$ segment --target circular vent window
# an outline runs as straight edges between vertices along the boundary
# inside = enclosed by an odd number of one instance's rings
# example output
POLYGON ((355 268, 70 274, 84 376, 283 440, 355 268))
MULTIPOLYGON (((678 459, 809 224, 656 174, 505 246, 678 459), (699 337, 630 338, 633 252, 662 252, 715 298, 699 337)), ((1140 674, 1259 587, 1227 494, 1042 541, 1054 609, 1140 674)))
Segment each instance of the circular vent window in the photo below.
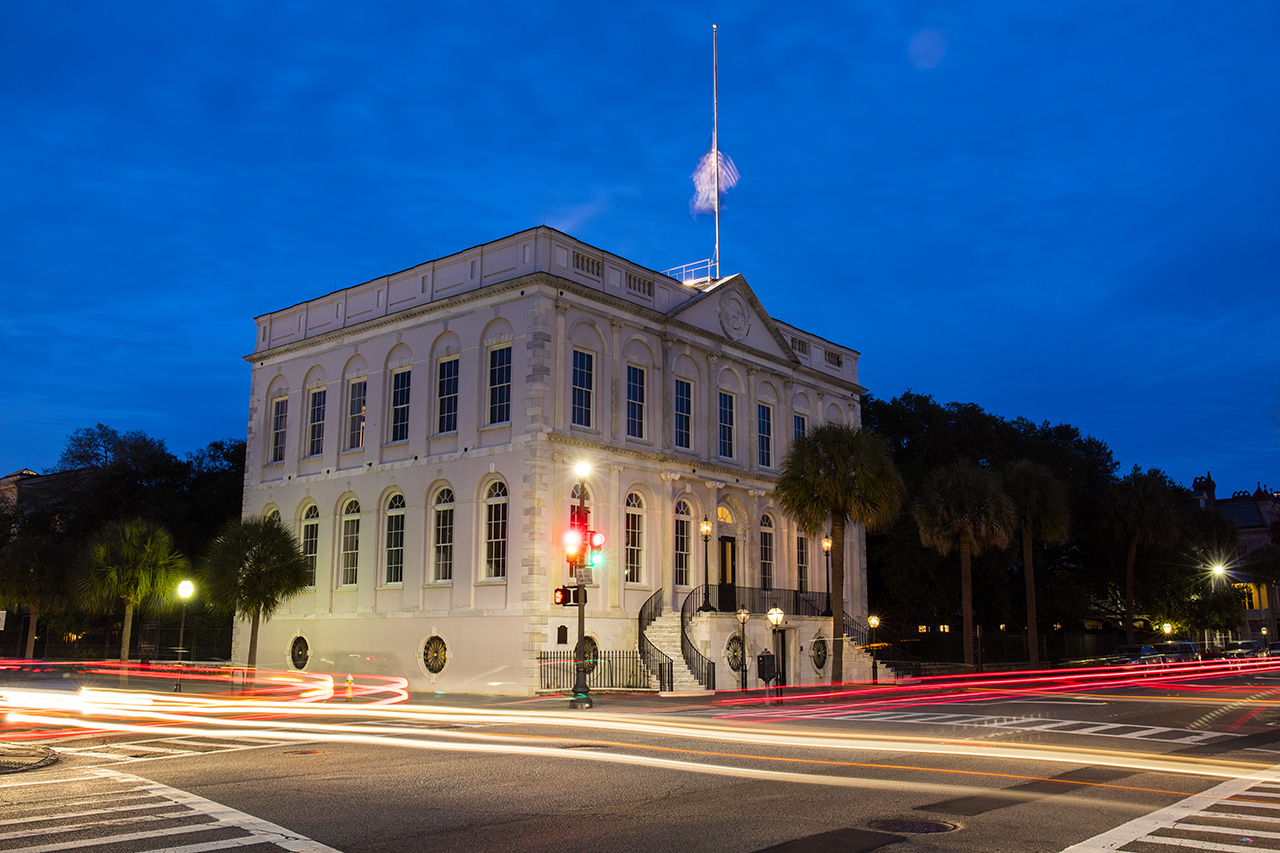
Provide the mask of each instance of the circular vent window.
POLYGON ((728 640, 726 646, 726 656, 731 670, 735 672, 741 672, 744 666, 743 645, 742 640, 738 635, 733 635, 728 640))
POLYGON ((584 636, 583 641, 585 671, 589 673, 593 671, 598 665, 600 654, 598 645, 595 639, 589 636, 584 636))
POLYGON ((811 658, 816 669, 820 671, 824 669, 828 658, 828 645, 825 637, 818 636, 811 642, 811 658))
POLYGON ((290 653, 291 662, 295 669, 300 670, 304 670, 309 660, 309 645, 306 639, 301 636, 296 636, 291 644, 290 653))
POLYGON ((423 664, 430 673, 437 674, 443 670, 447 662, 447 645, 441 637, 432 635, 426 642, 423 649, 423 664))

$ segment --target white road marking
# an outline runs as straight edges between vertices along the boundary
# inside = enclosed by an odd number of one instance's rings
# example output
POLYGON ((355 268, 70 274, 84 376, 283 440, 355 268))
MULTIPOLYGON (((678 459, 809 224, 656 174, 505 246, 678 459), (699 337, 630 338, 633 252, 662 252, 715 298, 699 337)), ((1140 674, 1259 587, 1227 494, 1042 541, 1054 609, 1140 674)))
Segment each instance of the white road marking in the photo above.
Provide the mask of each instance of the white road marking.
POLYGON ((865 721, 995 727, 1023 731, 1043 731, 1134 739, 1167 743, 1198 744, 1213 740, 1240 737, 1234 734, 1117 723, 1100 723, 1031 717, 994 716, 908 712, 864 712, 828 718, 850 721, 865 721))

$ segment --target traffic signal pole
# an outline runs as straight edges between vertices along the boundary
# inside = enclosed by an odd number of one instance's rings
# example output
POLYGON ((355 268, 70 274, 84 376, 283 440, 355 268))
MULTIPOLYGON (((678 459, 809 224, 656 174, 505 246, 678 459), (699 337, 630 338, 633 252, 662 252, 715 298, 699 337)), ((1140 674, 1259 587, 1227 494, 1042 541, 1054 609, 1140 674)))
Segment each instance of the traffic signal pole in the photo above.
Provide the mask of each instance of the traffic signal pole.
POLYGON ((593 707, 593 702, 587 682, 587 673, 585 657, 585 609, 586 597, 583 567, 588 562, 585 558, 590 552, 588 528, 588 512, 585 507, 586 479, 580 481, 578 515, 576 522, 581 533, 581 544, 571 562, 574 568, 578 597, 578 633, 575 651, 576 672, 575 681, 572 689, 573 695, 569 704, 570 709, 589 709, 593 707))

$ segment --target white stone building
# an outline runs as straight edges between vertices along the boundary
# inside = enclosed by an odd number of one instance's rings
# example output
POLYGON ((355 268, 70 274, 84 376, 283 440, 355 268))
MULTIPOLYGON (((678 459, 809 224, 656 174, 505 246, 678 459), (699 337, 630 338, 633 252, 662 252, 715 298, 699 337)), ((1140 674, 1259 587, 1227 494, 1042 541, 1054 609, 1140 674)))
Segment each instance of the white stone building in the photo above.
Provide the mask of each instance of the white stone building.
MULTIPOLYGON (((635 653, 641 640, 640 613, 647 603, 650 639, 675 660, 676 686, 693 687, 686 662, 707 681, 700 654, 715 664, 720 689, 739 684, 728 658, 738 654, 736 607, 752 608, 745 632, 753 686, 756 654, 772 644, 792 684, 829 679, 830 620, 819 616, 826 604, 827 572, 818 540, 799 532, 771 496, 776 476, 795 433, 827 421, 859 423, 858 353, 772 319, 741 275, 683 283, 542 226, 258 317, 253 355, 244 514, 278 513, 293 526, 315 569, 315 587, 292 599, 261 627, 258 666, 405 675, 414 690, 528 694, 550 686, 539 656, 573 650, 577 609, 552 604, 553 590, 571 581, 561 542, 579 496, 575 464, 589 462, 585 498, 592 528, 606 533, 605 561, 589 585, 585 632, 599 650, 635 653), (777 604, 787 613, 780 630, 772 632, 761 611, 777 604), (726 613, 693 614, 706 576, 710 603, 726 613)), ((866 616, 864 538, 852 527, 846 559, 846 613, 856 627, 866 616)), ((239 624, 233 654, 243 661, 249 632, 239 624)), ((848 675, 867 661, 851 649, 848 675)))

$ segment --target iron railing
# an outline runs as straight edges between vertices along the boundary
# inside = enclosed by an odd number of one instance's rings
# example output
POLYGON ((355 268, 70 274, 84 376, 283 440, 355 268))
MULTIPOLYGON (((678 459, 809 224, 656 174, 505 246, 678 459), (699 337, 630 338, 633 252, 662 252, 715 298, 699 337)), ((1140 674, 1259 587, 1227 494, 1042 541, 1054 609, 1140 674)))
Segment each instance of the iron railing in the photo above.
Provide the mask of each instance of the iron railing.
MULTIPOLYGON (((651 689, 650 674, 640 654, 635 651, 601 651, 592 659, 587 661, 587 685, 593 689, 651 689)), ((575 681, 577 663, 573 650, 541 651, 538 656, 540 690, 571 690, 575 681)))
POLYGON ((650 672, 656 675, 658 679, 660 692, 671 692, 673 688, 674 669, 672 659, 654 645, 646 636, 646 630, 650 625, 663 611, 663 600, 666 594, 665 589, 659 588, 645 603, 640 610, 638 622, 639 626, 639 652, 643 661, 650 672))
POLYGON ((698 651, 689 637, 688 630, 696 607, 703 599, 704 587, 697 587, 686 596, 681 609, 681 647, 683 659, 692 674, 706 690, 715 691, 715 664, 698 651))
POLYGON ((786 615, 809 616, 822 616, 826 609, 829 601, 829 594, 824 592, 802 592, 793 589, 744 587, 738 586, 736 590, 736 602, 739 607, 745 606, 754 616, 764 614, 774 607, 779 607, 786 615))

